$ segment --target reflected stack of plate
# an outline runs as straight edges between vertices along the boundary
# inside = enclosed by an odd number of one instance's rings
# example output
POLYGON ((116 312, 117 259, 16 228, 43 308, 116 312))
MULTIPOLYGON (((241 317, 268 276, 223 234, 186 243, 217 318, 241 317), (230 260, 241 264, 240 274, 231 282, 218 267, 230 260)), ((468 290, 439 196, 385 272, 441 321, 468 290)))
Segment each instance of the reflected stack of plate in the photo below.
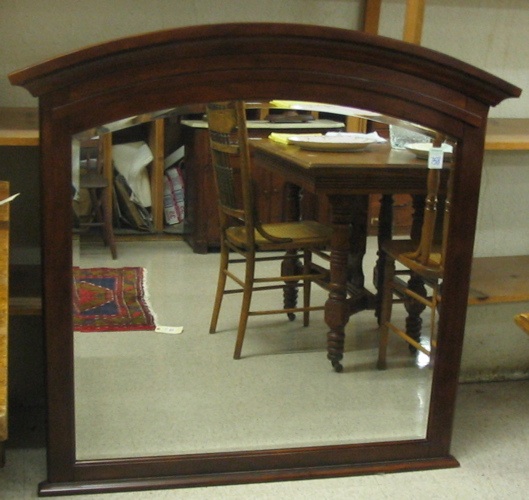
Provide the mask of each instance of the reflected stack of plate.
POLYGON ((269 137, 272 140, 285 144, 291 144, 296 145, 303 149, 317 151, 325 151, 352 152, 365 150, 371 144, 388 142, 376 133, 366 134, 358 133, 336 132, 330 132, 324 135, 320 134, 300 134, 296 135, 272 133, 269 137))

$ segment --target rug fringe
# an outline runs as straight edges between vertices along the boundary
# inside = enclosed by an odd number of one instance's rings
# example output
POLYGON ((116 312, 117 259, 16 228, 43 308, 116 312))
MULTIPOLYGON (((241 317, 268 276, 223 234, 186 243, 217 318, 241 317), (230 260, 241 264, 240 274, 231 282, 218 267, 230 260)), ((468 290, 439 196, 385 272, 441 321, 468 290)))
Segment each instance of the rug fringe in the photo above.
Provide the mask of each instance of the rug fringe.
POLYGON ((153 308, 151 303, 151 299, 149 290, 147 286, 147 276, 148 272, 146 268, 142 268, 142 277, 143 275, 142 284, 143 294, 144 300, 149 309, 150 312, 153 319, 155 329, 158 325, 158 319, 154 309, 153 308))

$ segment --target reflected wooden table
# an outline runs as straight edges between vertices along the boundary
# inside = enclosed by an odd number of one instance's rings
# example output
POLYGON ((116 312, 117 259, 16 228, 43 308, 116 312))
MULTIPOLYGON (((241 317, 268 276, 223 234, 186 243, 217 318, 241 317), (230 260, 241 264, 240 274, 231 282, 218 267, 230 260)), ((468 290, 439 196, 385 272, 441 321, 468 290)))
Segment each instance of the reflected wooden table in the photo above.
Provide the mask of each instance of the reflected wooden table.
MULTIPOLYGON (((325 306, 325 320, 329 328, 327 339, 327 356, 336 371, 341 371, 345 336, 344 330, 351 314, 368 309, 377 309, 377 298, 365 288, 362 260, 365 253, 367 230, 367 207, 369 194, 382 194, 382 201, 379 234, 379 241, 391 236, 391 196, 398 193, 423 194, 426 188, 427 162, 417 159, 411 152, 393 150, 386 144, 370 145, 366 150, 359 152, 319 152, 303 150, 296 146, 281 144, 265 139, 251 141, 254 163, 256 167, 270 170, 283 175, 293 191, 288 198, 293 200, 300 199, 296 191, 300 189, 327 197, 331 211, 331 221, 334 231, 331 243, 330 290, 325 306)), ((381 272, 375 274, 376 285, 381 278, 381 272)), ((297 212, 293 208, 290 214, 294 218, 297 212)), ((379 254, 378 270, 382 266, 379 254)))

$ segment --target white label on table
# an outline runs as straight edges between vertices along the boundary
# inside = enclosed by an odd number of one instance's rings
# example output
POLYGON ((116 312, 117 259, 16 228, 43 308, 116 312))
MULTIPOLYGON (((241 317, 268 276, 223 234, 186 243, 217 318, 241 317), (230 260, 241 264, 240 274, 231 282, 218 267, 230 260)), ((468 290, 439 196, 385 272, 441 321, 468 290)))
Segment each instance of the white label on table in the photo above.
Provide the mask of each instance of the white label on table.
POLYGON ((429 150, 428 161, 428 168, 433 169, 441 169, 443 164, 443 160, 444 152, 443 148, 439 147, 433 147, 429 150))

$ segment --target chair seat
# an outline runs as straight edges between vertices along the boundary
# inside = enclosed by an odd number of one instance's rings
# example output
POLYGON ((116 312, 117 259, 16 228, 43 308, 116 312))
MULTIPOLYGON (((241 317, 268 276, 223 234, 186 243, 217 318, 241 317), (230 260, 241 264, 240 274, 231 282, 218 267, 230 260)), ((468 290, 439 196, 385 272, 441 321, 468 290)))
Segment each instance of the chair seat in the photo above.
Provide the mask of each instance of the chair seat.
MULTIPOLYGON (((255 242, 257 247, 261 250, 299 248, 305 246, 326 246, 332 234, 332 228, 314 221, 303 221, 301 222, 290 222, 263 224, 263 229, 272 236, 279 238, 289 238, 290 241, 278 243, 270 242, 255 230, 255 242)), ((246 229, 244 226, 235 226, 227 229, 226 236, 232 244, 240 248, 245 248, 247 240, 246 229)))
POLYGON ((437 280, 442 278, 443 269, 440 264, 441 262, 441 250, 440 246, 434 245, 430 254, 428 263, 424 265, 420 263, 412 257, 413 253, 417 250, 418 245, 417 241, 407 239, 401 240, 389 240, 383 243, 382 248, 391 258, 407 267, 407 268, 427 279, 437 280))

